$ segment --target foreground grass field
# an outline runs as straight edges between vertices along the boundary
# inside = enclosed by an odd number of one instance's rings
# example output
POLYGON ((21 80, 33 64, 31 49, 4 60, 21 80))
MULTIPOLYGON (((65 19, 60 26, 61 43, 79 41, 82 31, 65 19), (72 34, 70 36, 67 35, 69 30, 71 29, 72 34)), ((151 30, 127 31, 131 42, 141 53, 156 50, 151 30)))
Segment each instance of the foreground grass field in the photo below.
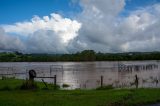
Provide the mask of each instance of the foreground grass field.
POLYGON ((43 90, 44 85, 40 83, 37 85, 41 88, 37 90, 22 90, 18 89, 19 87, 23 82, 22 80, 8 79, 6 80, 0 80, 0 106, 141 106, 146 104, 150 104, 160 102, 160 89, 121 89, 101 90, 55 90, 51 89, 47 90, 43 90))

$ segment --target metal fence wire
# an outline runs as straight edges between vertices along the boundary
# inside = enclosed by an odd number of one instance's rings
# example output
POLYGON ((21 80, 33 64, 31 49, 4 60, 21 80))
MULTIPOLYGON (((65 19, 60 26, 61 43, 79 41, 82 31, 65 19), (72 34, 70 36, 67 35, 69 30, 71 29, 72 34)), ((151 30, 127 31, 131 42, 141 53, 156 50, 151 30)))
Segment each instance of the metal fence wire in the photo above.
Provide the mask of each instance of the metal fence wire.
POLYGON ((139 87, 160 87, 159 80, 160 82, 160 73, 158 64, 128 64, 120 62, 118 62, 117 65, 111 66, 112 67, 106 66, 84 66, 78 66, 78 67, 58 65, 38 65, 20 66, 4 67, 0 67, 0 78, 5 77, 12 77, 20 79, 28 79, 29 77, 29 70, 35 70, 37 75, 37 79, 36 77, 35 80, 40 81, 44 80, 44 81, 49 83, 53 83, 54 81, 53 77, 56 75, 57 84, 61 86, 65 84, 69 85, 68 89, 83 88, 91 89, 92 88, 98 88, 96 87, 111 85, 115 87, 121 87, 119 88, 126 87, 134 87, 135 75, 139 76, 138 77, 139 83, 139 87), (46 77, 47 78, 42 78, 42 77, 46 77), (48 78, 51 77, 53 78, 48 78))

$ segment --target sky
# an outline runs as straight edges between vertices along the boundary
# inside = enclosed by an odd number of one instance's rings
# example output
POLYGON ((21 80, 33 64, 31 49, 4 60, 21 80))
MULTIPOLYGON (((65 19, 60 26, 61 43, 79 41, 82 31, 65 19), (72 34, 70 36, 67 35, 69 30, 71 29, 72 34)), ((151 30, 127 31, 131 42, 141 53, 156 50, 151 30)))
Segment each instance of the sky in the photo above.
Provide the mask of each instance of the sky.
POLYGON ((73 53, 87 49, 91 50, 95 50, 97 52, 108 52, 112 53, 119 52, 143 52, 160 51, 160 29, 160 0, 0 0, 0 51, 17 51, 25 53, 73 53))

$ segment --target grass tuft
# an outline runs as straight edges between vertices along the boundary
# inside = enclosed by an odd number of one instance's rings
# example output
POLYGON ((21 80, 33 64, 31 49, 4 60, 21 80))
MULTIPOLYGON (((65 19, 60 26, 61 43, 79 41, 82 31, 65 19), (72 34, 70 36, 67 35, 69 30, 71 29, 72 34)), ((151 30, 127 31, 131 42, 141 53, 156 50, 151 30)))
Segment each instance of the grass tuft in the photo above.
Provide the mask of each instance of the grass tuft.
POLYGON ((106 85, 108 86, 104 86, 96 88, 96 90, 107 90, 114 89, 113 85, 106 85))
POLYGON ((68 84, 63 84, 62 87, 65 88, 70 87, 70 85, 68 84))
POLYGON ((38 87, 36 83, 30 80, 27 80, 24 82, 23 83, 20 87, 21 90, 34 90, 38 89, 38 87))

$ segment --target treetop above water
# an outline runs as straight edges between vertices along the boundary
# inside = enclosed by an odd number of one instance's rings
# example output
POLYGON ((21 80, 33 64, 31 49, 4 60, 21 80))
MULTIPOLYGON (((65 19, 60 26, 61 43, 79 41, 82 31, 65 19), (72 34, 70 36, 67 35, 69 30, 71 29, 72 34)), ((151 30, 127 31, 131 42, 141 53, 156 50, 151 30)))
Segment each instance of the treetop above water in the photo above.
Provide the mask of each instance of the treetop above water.
POLYGON ((48 62, 65 61, 121 61, 138 60, 160 60, 160 52, 136 52, 118 53, 99 53, 101 52, 96 53, 95 51, 91 50, 83 50, 85 51, 75 53, 73 54, 24 54, 17 52, 4 52, 0 53, 0 62, 48 62))

